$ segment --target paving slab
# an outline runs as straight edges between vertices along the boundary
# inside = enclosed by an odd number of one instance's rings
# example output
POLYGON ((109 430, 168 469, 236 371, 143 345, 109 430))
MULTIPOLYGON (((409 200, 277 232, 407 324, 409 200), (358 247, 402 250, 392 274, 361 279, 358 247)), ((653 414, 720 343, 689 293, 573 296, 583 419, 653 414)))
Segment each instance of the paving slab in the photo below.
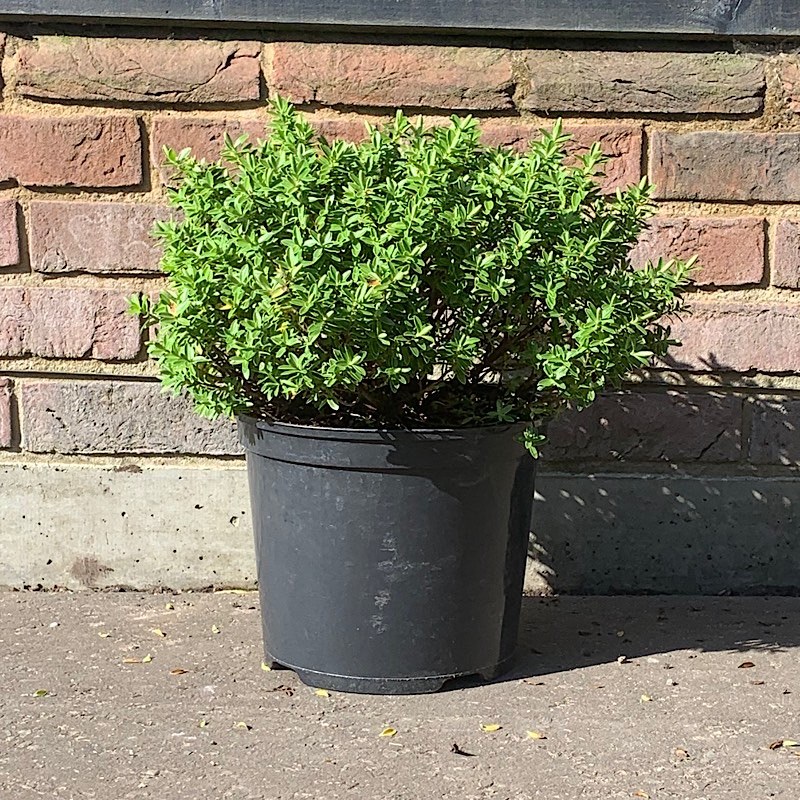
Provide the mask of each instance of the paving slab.
POLYGON ((800 795, 800 748, 781 745, 800 738, 800 598, 571 597, 525 598, 519 662, 511 675, 490 685, 459 685, 435 695, 384 697, 338 694, 318 695, 288 671, 263 671, 258 601, 254 593, 177 594, 0 592, 0 799, 9 800, 41 798, 286 800, 354 798, 376 800, 491 800, 651 798, 655 800, 796 800, 800 795))

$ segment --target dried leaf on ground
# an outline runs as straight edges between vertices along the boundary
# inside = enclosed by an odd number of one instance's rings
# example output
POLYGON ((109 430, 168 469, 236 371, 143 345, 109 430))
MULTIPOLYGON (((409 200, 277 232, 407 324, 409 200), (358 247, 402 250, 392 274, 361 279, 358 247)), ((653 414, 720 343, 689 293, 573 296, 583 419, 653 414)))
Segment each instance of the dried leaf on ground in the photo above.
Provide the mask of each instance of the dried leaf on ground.
POLYGON ((654 700, 653 699, 650 695, 646 694, 642 694, 640 697, 640 703, 646 703, 651 702, 654 700))
POLYGON ((316 689, 313 693, 317 696, 326 698, 330 697, 330 692, 324 689, 316 689))
POLYGON ((35 691, 34 691, 32 695, 32 696, 36 698, 40 698, 45 697, 49 695, 49 690, 43 689, 39 689, 35 691))
POLYGON ((249 731, 252 730, 252 726, 245 722, 241 721, 236 723, 234 727, 238 729, 241 729, 249 731))
POLYGON ((111 633, 107 632, 98 632, 98 636, 103 639, 111 637, 111 633))
POLYGON ((481 724, 481 730, 486 733, 491 733, 496 732, 502 729, 502 725, 495 723, 489 723, 487 724, 481 724))
POLYGON ((622 664, 629 663, 627 656, 623 655, 621 655, 617 657, 617 663, 622 664))
POLYGON ((152 662, 153 658, 149 653, 140 659, 133 657, 127 657, 122 660, 122 664, 144 664, 152 662))
POLYGON ((152 629, 152 633, 159 637, 163 637, 162 638, 166 637, 166 633, 162 630, 159 628, 154 628, 156 629, 152 629))
POLYGON ((764 685, 766 681, 762 680, 753 680, 749 682, 753 685, 764 685))
POLYGON ((528 739, 537 740, 541 740, 548 739, 546 735, 538 731, 534 730, 528 730, 526 733, 528 739))
POLYGON ((647 792, 645 792, 642 790, 638 790, 634 792, 633 793, 632 797, 642 798, 645 800, 649 800, 650 796, 647 792))
POLYGON ((794 740, 788 739, 780 739, 772 742, 767 746, 771 750, 777 750, 783 748, 791 749, 796 748, 800 748, 800 742, 794 740))
POLYGON ((397 733, 397 729, 390 727, 385 727, 381 732, 378 737, 394 737, 397 733))
POLYGON ((740 669, 746 669, 755 667, 755 666, 754 662, 750 661, 744 661, 737 667, 740 669))
POLYGON ((266 672, 272 671, 272 667, 265 662, 261 661, 261 669, 264 671, 268 671, 266 672))
POLYGON ((206 719, 200 719, 198 725, 201 729, 207 727, 208 723, 206 719))
POLYGON ((674 750, 674 753, 677 758, 681 760, 685 760, 690 758, 689 752, 685 749, 679 747, 674 750))
POLYGON ((219 634, 220 632, 220 630, 218 626, 216 625, 212 625, 211 630, 211 632, 215 634, 219 634))
POLYGON ((173 675, 181 675, 185 674, 189 671, 188 670, 181 668, 174 668, 170 670, 170 674, 173 675))
POLYGON ((165 609, 168 610, 174 610, 175 607, 173 603, 171 602, 167 602, 165 605, 165 609))

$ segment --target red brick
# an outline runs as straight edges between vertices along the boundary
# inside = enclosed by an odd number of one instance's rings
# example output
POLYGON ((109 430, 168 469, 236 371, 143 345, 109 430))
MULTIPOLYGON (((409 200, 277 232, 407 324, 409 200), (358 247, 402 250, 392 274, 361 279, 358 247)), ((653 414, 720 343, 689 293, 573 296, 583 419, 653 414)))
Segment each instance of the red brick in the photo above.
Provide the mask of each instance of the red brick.
POLYGON ((670 391, 656 394, 621 393, 603 396, 584 411, 564 414, 549 426, 547 444, 543 452, 546 461, 590 461, 691 462, 716 463, 738 461, 741 448, 742 401, 739 397, 670 391))
POLYGON ((5 448, 10 447, 11 443, 11 382, 5 378, 0 378, 0 448, 5 448))
POLYGON ((779 464, 796 466, 800 464, 800 401, 787 399, 760 399, 753 401, 751 408, 751 427, 749 457, 750 463, 761 464, 779 464))
MULTIPOLYGON (((642 128, 638 126, 607 124, 597 125, 567 125, 565 132, 573 137, 567 148, 576 155, 584 154, 593 143, 600 142, 603 153, 610 158, 602 169, 605 174, 602 184, 607 191, 625 187, 640 181, 643 140, 642 128)), ((482 139, 487 145, 511 147, 523 151, 527 149, 530 142, 541 137, 541 125, 492 121, 482 124, 482 139)))
POLYGON ((419 45, 393 46, 389 45, 282 42, 273 45, 271 74, 267 74, 269 89, 296 103, 389 107, 438 108, 460 110, 496 110, 511 109, 514 86, 510 53, 504 50, 478 47, 454 47, 419 45))
POLYGON ((16 288, 2 287, 0 291, 0 356, 11 357, 36 356, 48 358, 79 358, 88 357, 104 360, 122 360, 135 358, 140 348, 139 320, 127 313, 127 292, 77 288, 16 288))
POLYGON ((791 111, 795 113, 800 113, 800 61, 795 57, 783 57, 781 60, 779 73, 786 102, 791 111))
POLYGON ((683 342, 683 347, 672 349, 664 364, 670 367, 695 371, 736 372, 758 371, 767 373, 800 372, 800 304, 744 304, 701 302, 691 302, 691 314, 671 323, 673 338, 683 342))
POLYGON ((157 205, 105 202, 50 202, 34 201, 30 204, 28 219, 31 263, 33 270, 47 273, 86 272, 102 274, 109 273, 150 273, 159 271, 160 248, 150 234, 155 221, 167 218, 170 214, 169 209, 157 205))
POLYGON ((14 180, 25 186, 121 187, 138 185, 142 178, 141 139, 137 120, 131 117, 111 116, 107 117, 85 116, 56 118, 52 117, 6 115, 0 117, 0 181, 14 180))
POLYGON ((23 448, 31 452, 75 454, 98 454, 169 453, 219 455, 239 454, 241 450, 236 437, 235 426, 230 420, 209 421, 198 416, 187 399, 175 397, 164 392, 158 383, 86 380, 82 381, 32 381, 24 383, 21 390, 23 448))
POLYGON ((694 282, 699 285, 733 286, 759 283, 763 279, 765 259, 765 220, 753 217, 725 218, 716 217, 694 218, 679 217, 673 218, 658 217, 653 220, 649 229, 640 239, 640 244, 631 252, 631 260, 637 267, 648 261, 655 262, 660 257, 686 260, 696 255, 699 260, 693 275, 694 282))
MULTIPOLYGON (((161 180, 167 183, 171 181, 172 171, 164 163, 164 146, 178 151, 189 147, 195 157, 213 162, 219 158, 226 133, 235 139, 245 133, 253 144, 269 136, 269 121, 250 118, 237 119, 191 118, 163 116, 154 120, 151 141, 151 159, 158 169, 161 180)), ((313 115, 307 118, 317 132, 330 140, 339 139, 350 141, 362 141, 366 135, 365 121, 357 117, 329 117, 313 115)))
POLYGON ((214 161, 218 159, 224 143, 224 137, 227 132, 234 140, 243 134, 247 134, 253 143, 267 137, 266 120, 248 119, 189 118, 162 116, 154 119, 151 137, 151 160, 158 168, 161 180, 168 183, 171 179, 172 172, 164 163, 164 147, 179 151, 189 147, 196 158, 214 161))
POLYGON ((43 36, 22 44, 17 52, 17 92, 24 96, 41 99, 163 103, 232 103, 258 100, 260 96, 260 45, 256 43, 202 40, 86 38, 55 36, 43 36))
POLYGON ((0 267, 5 267, 17 265, 20 259, 20 254, 17 218, 17 204, 15 200, 9 199, 0 201, 0 267))
POLYGON ((332 118, 320 118, 312 115, 308 120, 319 135, 323 136, 330 141, 335 140, 341 140, 353 142, 360 142, 365 140, 367 136, 366 120, 359 118, 346 117, 332 118))
POLYGON ((656 198, 668 199, 792 202, 800 201, 800 133, 772 133, 706 131, 687 133, 661 132, 653 133, 651 146, 650 167, 651 180, 656 184, 656 198))
POLYGON ((765 87, 763 60, 756 56, 719 53, 686 53, 533 50, 524 54, 530 81, 521 105, 523 109, 550 112, 699 114, 712 113, 719 115, 755 113, 762 109, 765 87))
POLYGON ((792 289, 800 288, 800 221, 782 219, 776 225, 774 235, 774 243, 771 264, 771 281, 773 285, 792 289))

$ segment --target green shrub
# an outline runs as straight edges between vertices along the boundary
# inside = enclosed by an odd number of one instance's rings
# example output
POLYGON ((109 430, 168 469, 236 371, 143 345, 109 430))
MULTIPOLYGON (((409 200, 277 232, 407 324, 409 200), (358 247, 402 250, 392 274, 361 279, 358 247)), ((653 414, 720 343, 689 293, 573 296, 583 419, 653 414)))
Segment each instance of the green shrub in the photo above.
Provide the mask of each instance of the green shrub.
POLYGON ((662 316, 680 310, 688 265, 669 261, 634 270, 627 257, 652 210, 646 181, 610 196, 600 193, 595 172, 604 158, 596 145, 572 167, 565 164, 565 137, 559 124, 524 154, 480 145, 477 120, 453 117, 447 127, 426 128, 401 115, 359 144, 326 141, 284 100, 273 101, 271 136, 256 145, 228 140, 220 163, 200 163, 187 151, 166 154, 180 181, 170 196, 182 217, 157 225, 169 287, 156 302, 132 301, 132 310, 159 327, 149 347, 167 388, 189 393, 204 416, 245 413, 272 420, 333 426, 440 427, 474 426, 513 421, 532 422, 527 443, 535 452, 535 424, 569 405, 580 407, 672 344, 662 316))

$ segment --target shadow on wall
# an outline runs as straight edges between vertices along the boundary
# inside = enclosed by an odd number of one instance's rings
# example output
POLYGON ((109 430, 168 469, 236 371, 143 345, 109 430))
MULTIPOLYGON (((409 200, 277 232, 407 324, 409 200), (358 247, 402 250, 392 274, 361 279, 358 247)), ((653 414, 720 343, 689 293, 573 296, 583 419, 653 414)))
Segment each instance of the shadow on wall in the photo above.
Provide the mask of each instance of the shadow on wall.
POLYGON ((535 569, 554 592, 578 594, 712 594, 729 593, 760 594, 800 594, 800 548, 797 541, 800 478, 720 477, 682 477, 667 475, 551 475, 540 476, 534 507, 534 532, 532 546, 535 569))
MULTIPOLYGON (((800 549, 797 545, 800 519, 800 474, 790 468, 800 463, 800 438, 797 434, 800 399, 764 399, 733 390, 691 384, 678 390, 654 386, 604 397, 586 411, 556 422, 537 484, 530 555, 539 580, 528 587, 539 592, 594 594, 800 594, 800 549)), ((670 362, 669 368, 724 373, 726 369, 714 355, 689 365, 670 362)), ((724 377, 714 380, 723 388, 724 377)))

